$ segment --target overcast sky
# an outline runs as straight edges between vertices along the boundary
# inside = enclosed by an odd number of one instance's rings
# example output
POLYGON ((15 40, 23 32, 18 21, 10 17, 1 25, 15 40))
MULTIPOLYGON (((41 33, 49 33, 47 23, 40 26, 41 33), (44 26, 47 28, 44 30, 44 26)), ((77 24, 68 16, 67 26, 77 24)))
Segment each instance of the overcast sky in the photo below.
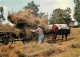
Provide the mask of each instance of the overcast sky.
MULTIPOLYGON (((39 6, 40 11, 38 12, 46 12, 47 13, 48 11, 49 16, 51 14, 54 9, 59 8, 66 9, 64 8, 70 7, 72 12, 71 14, 72 16, 71 15, 72 19, 74 19, 73 17, 74 9, 74 5, 75 7, 74 2, 73 0, 33 0, 36 4, 40 5, 40 8, 39 6)), ((28 2, 33 1, 31 0, 0 0, 0 6, 3 6, 5 11, 4 10, 4 15, 6 18, 8 11, 10 11, 17 12, 23 9, 24 6, 27 5, 28 2)))

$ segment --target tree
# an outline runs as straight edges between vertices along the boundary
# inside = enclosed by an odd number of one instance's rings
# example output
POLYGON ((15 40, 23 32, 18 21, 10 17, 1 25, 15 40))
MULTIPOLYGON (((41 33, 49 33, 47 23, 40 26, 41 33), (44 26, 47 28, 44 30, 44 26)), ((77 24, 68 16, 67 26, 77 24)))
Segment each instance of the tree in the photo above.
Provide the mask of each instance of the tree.
POLYGON ((6 20, 5 19, 3 15, 4 10, 3 7, 0 7, 0 22, 2 22, 2 20, 6 20))
POLYGON ((40 19, 44 18, 48 18, 48 12, 46 15, 44 12, 40 12, 39 14, 38 12, 38 16, 40 19))
POLYGON ((71 10, 72 9, 68 8, 64 10, 59 8, 60 9, 57 9, 53 10, 52 14, 50 18, 50 23, 53 24, 68 24, 68 26, 71 20, 70 16, 71 10))
POLYGON ((74 3, 79 3, 79 0, 74 0, 74 3))
POLYGON ((0 7, 0 12, 2 15, 4 10, 3 7, 0 7))
POLYGON ((74 17, 79 23, 80 21, 80 0, 74 0, 75 5, 74 12, 74 17))
POLYGON ((30 1, 32 2, 28 3, 28 5, 24 7, 25 11, 26 9, 30 9, 33 10, 34 15, 36 15, 37 17, 39 9, 39 7, 38 9, 39 5, 37 5, 33 2, 35 1, 30 1))

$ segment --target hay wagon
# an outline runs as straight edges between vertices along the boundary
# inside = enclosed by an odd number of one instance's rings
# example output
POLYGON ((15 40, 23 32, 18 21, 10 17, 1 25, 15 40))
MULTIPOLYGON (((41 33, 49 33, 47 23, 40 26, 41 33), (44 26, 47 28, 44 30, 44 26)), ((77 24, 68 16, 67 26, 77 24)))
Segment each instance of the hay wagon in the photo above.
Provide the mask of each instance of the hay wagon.
POLYGON ((26 39, 25 40, 25 35, 23 33, 19 33, 19 35, 17 37, 16 34, 14 32, 10 31, 0 31, 0 42, 4 44, 8 44, 9 42, 13 42, 12 43, 16 41, 23 41, 24 44, 24 42, 26 39), (16 40, 15 41, 15 39, 16 39, 16 40))

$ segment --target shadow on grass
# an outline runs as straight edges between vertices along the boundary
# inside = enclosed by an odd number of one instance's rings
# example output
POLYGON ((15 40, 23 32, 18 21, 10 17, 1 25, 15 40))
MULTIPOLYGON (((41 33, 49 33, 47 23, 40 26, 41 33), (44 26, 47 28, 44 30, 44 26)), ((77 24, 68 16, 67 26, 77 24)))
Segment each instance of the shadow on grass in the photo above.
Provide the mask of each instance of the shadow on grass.
MULTIPOLYGON (((62 42, 62 37, 61 40, 59 37, 57 40, 56 38, 56 43, 63 42, 66 42, 66 39, 64 37, 62 42)), ((55 43, 51 40, 48 40, 47 43, 51 44, 55 43)), ((67 41, 73 40, 75 38, 68 38, 67 41)))

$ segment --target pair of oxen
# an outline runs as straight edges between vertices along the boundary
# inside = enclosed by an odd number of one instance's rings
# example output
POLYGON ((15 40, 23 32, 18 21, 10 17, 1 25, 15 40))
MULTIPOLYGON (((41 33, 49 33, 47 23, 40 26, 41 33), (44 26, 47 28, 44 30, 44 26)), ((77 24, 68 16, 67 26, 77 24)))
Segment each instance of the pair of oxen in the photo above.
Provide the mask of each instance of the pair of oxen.
POLYGON ((58 35, 62 35, 62 42, 65 34, 66 40, 67 42, 67 37, 69 33, 70 35, 70 32, 71 28, 67 26, 69 25, 65 24, 54 24, 52 25, 48 25, 49 29, 49 30, 48 34, 52 34, 52 38, 53 42, 56 42, 56 39, 58 35))

